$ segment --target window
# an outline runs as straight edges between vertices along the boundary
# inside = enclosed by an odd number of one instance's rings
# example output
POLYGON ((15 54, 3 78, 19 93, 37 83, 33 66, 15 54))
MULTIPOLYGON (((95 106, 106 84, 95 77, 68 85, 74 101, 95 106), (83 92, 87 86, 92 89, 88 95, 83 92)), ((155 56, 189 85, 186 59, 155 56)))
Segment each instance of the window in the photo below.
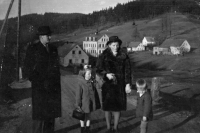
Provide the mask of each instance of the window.
POLYGON ((69 59, 69 63, 72 63, 72 59, 69 59))
POLYGON ((81 51, 79 51, 79 54, 81 54, 81 51))
POLYGON ((84 63, 84 59, 81 59, 81 63, 84 63))
POLYGON ((75 54, 75 51, 72 51, 72 54, 75 54))

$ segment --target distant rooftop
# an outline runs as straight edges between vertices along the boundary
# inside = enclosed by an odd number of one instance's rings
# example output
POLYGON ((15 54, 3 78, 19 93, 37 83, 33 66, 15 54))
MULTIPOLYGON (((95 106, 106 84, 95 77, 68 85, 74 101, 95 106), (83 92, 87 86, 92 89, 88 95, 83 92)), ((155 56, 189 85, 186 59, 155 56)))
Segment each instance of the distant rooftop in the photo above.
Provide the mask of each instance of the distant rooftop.
POLYGON ((148 42, 154 42, 155 41, 153 37, 145 37, 148 42))
POLYGON ((64 43, 64 45, 60 46, 58 49, 58 55, 61 57, 63 57, 67 55, 77 44, 73 43, 64 43))
POLYGON ((164 41, 161 45, 161 47, 168 47, 172 46, 177 47, 181 46, 182 44, 185 40, 186 39, 168 39, 164 41))
POLYGON ((128 45, 128 47, 136 47, 142 42, 130 42, 128 45))

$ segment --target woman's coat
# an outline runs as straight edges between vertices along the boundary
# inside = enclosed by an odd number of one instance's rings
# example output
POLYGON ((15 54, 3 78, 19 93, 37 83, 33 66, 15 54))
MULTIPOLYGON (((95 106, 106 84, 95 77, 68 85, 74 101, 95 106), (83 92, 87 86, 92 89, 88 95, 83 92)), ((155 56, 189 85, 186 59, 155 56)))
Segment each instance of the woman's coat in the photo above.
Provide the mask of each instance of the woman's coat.
POLYGON ((131 70, 130 61, 128 56, 125 52, 121 51, 118 52, 117 56, 113 56, 112 52, 111 52, 110 48, 107 48, 99 57, 98 61, 97 59, 96 69, 96 73, 102 77, 105 82, 104 83, 102 86, 102 100, 103 110, 108 111, 119 111, 126 110, 126 106, 127 102, 126 98, 125 85, 127 84, 131 84, 131 70), (116 77, 116 82, 112 81, 114 80, 109 80, 106 76, 107 73, 114 73, 116 77))

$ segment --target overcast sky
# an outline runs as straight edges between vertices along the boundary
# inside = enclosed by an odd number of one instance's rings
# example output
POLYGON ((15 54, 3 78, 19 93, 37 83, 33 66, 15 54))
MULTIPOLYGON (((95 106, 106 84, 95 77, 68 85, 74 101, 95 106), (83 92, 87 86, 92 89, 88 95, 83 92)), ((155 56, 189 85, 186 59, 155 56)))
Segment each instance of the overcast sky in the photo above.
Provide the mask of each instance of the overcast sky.
MULTIPOLYGON (((129 1, 133 1, 131 0, 21 0, 22 2, 22 10, 21 8, 22 15, 26 14, 35 13, 44 14, 42 13, 49 12, 68 13, 84 13, 86 14, 91 13, 94 11, 98 11, 109 7, 113 7, 116 6, 117 3, 126 3, 129 1)), ((12 0, 0 0, 0 18, 1 20, 5 18, 9 5, 11 1, 12 0)), ((13 6, 9 16, 11 17, 16 16, 17 16, 18 12, 18 0, 14 0, 13 6)))

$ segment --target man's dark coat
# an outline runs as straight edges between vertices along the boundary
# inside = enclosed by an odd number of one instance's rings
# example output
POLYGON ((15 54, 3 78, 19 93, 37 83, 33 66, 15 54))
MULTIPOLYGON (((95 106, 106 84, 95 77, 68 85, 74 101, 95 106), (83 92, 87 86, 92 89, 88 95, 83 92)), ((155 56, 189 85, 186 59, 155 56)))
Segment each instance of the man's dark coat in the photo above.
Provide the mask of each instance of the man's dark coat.
POLYGON ((131 70, 130 61, 128 56, 125 52, 121 51, 118 52, 117 56, 113 56, 112 52, 111 52, 110 48, 106 48, 108 49, 105 49, 101 55, 100 55, 96 65, 96 73, 104 79, 104 82, 102 86, 102 106, 103 110, 108 111, 119 111, 126 110, 126 105, 127 103, 126 98, 125 85, 127 84, 131 84, 131 70), (116 77, 116 81, 115 84, 113 80, 109 80, 106 76, 107 73, 114 73, 116 77))
POLYGON ((50 45, 49 46, 47 51, 46 47, 40 42, 38 42, 38 43, 30 45, 27 50, 26 55, 24 67, 25 67, 25 76, 29 78, 29 79, 32 83, 32 119, 35 120, 46 120, 54 118, 62 116, 61 115, 61 91, 60 78, 59 63, 59 59, 58 55, 57 48, 54 47, 50 45))

